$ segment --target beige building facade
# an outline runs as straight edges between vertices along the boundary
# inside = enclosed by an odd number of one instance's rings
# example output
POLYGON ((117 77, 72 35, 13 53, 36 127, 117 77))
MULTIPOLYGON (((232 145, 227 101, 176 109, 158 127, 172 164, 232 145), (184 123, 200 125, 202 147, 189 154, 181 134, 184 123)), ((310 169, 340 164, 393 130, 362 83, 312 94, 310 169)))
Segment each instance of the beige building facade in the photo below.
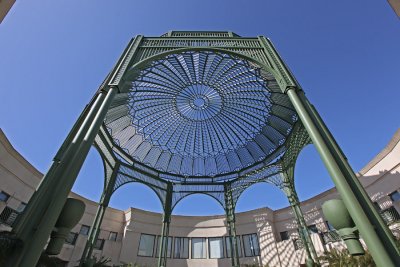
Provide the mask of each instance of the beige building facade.
POLYGON ((0 0, 0 23, 1 23, 7 14, 14 4, 15 2, 15 0, 0 0))
MULTIPOLYGON (((258 266, 301 266, 305 260, 305 252, 298 237, 296 223, 290 207, 277 210, 262 208, 236 214, 236 225, 240 243, 240 264, 254 264, 258 266)), ((131 208, 125 211, 108 208, 104 217, 98 241, 94 250, 94 255, 111 259, 110 264, 120 265, 134 263, 140 266, 157 266, 157 242, 161 231, 162 214, 131 208)), ((230 247, 227 238, 226 220, 224 215, 208 216, 181 216, 173 215, 171 219, 168 266, 180 267, 231 266, 230 247)), ((16 151, 3 132, 0 131, 0 230, 11 230, 14 220, 23 210, 43 175, 20 154, 16 151)), ((358 173, 361 182, 394 233, 398 234, 397 222, 399 218, 400 206, 400 130, 398 130, 387 146, 358 173)), ((343 246, 325 220, 321 211, 321 206, 326 200, 338 198, 337 191, 333 188, 303 202, 301 206, 315 246, 319 254, 334 247, 343 246)), ((77 266, 86 242, 88 231, 97 209, 97 203, 71 192, 70 197, 81 199, 86 205, 85 213, 80 221, 71 231, 70 235, 58 257, 65 261, 67 266, 77 266)))

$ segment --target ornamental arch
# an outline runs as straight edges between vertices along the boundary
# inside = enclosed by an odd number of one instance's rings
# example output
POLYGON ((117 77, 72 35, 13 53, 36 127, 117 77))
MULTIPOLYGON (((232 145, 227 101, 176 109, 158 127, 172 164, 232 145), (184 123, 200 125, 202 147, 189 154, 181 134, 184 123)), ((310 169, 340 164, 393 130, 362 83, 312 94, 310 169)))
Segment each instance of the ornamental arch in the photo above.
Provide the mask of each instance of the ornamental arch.
POLYGON ((226 213, 228 230, 233 249, 232 266, 239 266, 235 228, 235 205, 241 193, 250 185, 260 182, 268 182, 277 186, 286 194, 296 215, 309 261, 319 262, 306 230, 294 184, 294 168, 297 157, 303 147, 311 142, 315 145, 351 215, 377 263, 386 266, 400 265, 397 249, 391 235, 360 184, 342 152, 314 107, 307 99, 303 90, 277 52, 271 41, 264 37, 241 37, 231 32, 205 32, 171 31, 159 37, 145 37, 140 35, 131 40, 115 66, 100 86, 93 98, 84 110, 55 157, 54 162, 27 207, 25 212, 15 224, 14 233, 25 243, 9 260, 16 266, 25 266, 32 262, 36 262, 55 224, 69 192, 92 144, 97 146, 105 163, 105 188, 100 201, 100 205, 82 257, 82 263, 90 258, 104 211, 114 191, 123 184, 133 181, 145 184, 152 188, 161 200, 164 211, 158 266, 167 266, 166 252, 171 212, 176 203, 188 194, 201 193, 210 195, 223 205, 226 213))

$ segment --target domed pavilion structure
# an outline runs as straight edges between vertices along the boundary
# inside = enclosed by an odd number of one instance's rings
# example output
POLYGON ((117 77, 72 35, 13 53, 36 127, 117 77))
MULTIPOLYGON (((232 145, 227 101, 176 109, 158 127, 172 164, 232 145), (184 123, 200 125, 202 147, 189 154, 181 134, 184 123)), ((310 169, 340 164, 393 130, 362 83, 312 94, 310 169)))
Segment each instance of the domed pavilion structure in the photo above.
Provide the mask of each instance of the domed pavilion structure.
POLYGON ((303 90, 279 55, 269 39, 262 37, 241 37, 231 32, 199 32, 171 31, 159 37, 138 36, 132 39, 115 66, 84 110, 55 157, 52 165, 13 230, 24 244, 13 257, 14 266, 28 266, 30 262, 36 262, 50 235, 87 154, 92 144, 97 148, 103 160, 105 173, 103 194, 82 258, 82 262, 89 260, 95 243, 105 210, 113 193, 120 187, 133 181, 145 184, 154 190, 162 203, 164 212, 158 266, 166 266, 168 236, 171 214, 177 203, 190 194, 203 193, 215 198, 225 209, 231 245, 233 249, 232 266, 239 266, 239 261, 235 228, 235 205, 242 192, 251 185, 260 182, 268 182, 280 188, 286 195, 294 211, 309 261, 318 263, 317 257, 305 224, 294 185, 294 168, 297 157, 304 146, 314 144, 329 172, 350 214, 371 252, 376 262, 382 266, 400 266, 398 254, 390 233, 360 184, 342 152, 315 109, 306 98, 303 90))

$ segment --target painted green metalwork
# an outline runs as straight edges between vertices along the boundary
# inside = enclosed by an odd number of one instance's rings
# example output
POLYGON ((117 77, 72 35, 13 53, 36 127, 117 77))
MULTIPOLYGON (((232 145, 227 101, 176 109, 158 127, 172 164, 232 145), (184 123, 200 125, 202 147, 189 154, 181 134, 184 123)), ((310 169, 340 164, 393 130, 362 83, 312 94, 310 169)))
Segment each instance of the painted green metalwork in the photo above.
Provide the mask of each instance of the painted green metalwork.
POLYGON ((173 187, 172 183, 168 183, 166 195, 166 199, 164 207, 163 222, 159 245, 159 253, 158 266, 163 267, 167 266, 168 246, 169 228, 171 220, 172 208, 172 201, 173 187))
POLYGON ((359 239, 358 230, 355 225, 342 200, 338 199, 332 199, 327 201, 321 206, 324 215, 332 226, 336 229, 338 233, 343 239, 350 254, 356 256, 365 254, 364 249, 359 239))
POLYGON ((304 146, 312 142, 317 148, 344 202, 373 256, 378 266, 400 266, 399 255, 389 231, 373 207, 342 152, 313 106, 307 100, 300 86, 269 40, 264 37, 245 38, 231 32, 207 32, 171 31, 159 37, 138 36, 131 40, 123 54, 79 119, 57 154, 51 167, 13 230, 24 243, 24 247, 11 257, 9 266, 33 266, 42 250, 89 149, 93 142, 103 159, 105 174, 103 197, 82 259, 88 259, 99 229, 104 211, 112 194, 125 183, 138 182, 147 185, 157 194, 164 208, 158 266, 167 266, 167 241, 171 214, 177 203, 188 195, 198 193, 206 194, 216 199, 226 211, 228 232, 231 237, 233 251, 232 266, 239 266, 239 261, 235 230, 235 204, 244 190, 255 183, 266 182, 276 185, 284 191, 288 198, 300 227, 309 258, 316 260, 316 254, 309 237, 294 186, 294 168, 297 157, 304 146))
MULTIPOLYGON (((345 204, 365 241, 375 261, 378 266, 396 266, 400 259, 396 251, 396 248, 391 246, 391 243, 383 243, 385 236, 379 236, 380 230, 375 231, 374 227, 379 228, 381 225, 373 225, 360 203, 361 199, 357 197, 351 185, 340 168, 338 158, 335 158, 332 152, 327 144, 330 140, 323 136, 316 126, 312 118, 312 114, 308 113, 302 100, 298 95, 296 88, 288 88, 288 94, 292 101, 312 140, 317 149, 335 184, 338 191, 341 195, 345 204)), ((364 199, 365 202, 371 201, 368 199, 364 199)), ((366 210, 371 207, 366 207, 366 210)), ((355 181, 351 181, 350 182, 355 183, 355 181)))
POLYGON ((320 266, 317 253, 314 246, 306 223, 304 217, 303 213, 300 206, 300 202, 296 191, 294 187, 294 168, 292 167, 281 173, 282 179, 282 184, 278 187, 284 192, 288 199, 290 205, 294 214, 298 227, 299 235, 302 241, 305 246, 305 248, 309 262, 315 263, 320 266))
POLYGON ((232 192, 230 187, 231 186, 227 184, 225 187, 224 191, 225 195, 225 202, 226 218, 229 238, 231 250, 231 256, 232 266, 235 267, 239 267, 240 265, 239 255, 238 244, 238 240, 236 234, 236 230, 235 221, 236 223, 235 214, 235 204, 232 197, 232 192))
POLYGON ((112 195, 115 182, 118 174, 119 168, 120 163, 117 162, 115 166, 113 166, 113 171, 111 175, 108 180, 101 197, 97 211, 93 222, 88 234, 88 238, 83 252, 81 258, 80 264, 83 265, 84 263, 92 258, 92 252, 97 240, 98 236, 100 232, 100 228, 106 209, 108 206, 112 195))

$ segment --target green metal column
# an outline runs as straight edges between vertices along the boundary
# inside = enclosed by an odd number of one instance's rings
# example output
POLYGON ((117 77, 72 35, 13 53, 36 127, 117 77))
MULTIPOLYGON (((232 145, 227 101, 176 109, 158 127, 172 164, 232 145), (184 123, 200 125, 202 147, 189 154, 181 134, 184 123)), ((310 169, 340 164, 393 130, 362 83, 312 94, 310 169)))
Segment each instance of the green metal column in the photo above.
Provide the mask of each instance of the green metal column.
POLYGON ((98 237, 100 231, 100 227, 107 207, 108 207, 109 202, 112 195, 120 164, 117 162, 113 169, 111 176, 106 184, 106 186, 103 191, 96 214, 88 235, 88 239, 81 257, 81 261, 80 264, 81 266, 86 262, 90 261, 92 254, 93 249, 98 237))
POLYGON ((236 234, 236 233, 235 215, 233 211, 233 218, 232 218, 230 223, 231 235, 231 239, 232 247, 231 245, 232 253, 232 257, 234 260, 235 267, 237 266, 238 267, 240 266, 239 253, 238 240, 236 234))
POLYGON ((318 151, 334 182, 336 187, 356 225, 368 247, 377 265, 387 267, 400 266, 400 259, 396 251, 394 253, 390 243, 384 243, 384 239, 379 237, 377 232, 386 232, 382 230, 375 231, 375 228, 381 228, 382 226, 378 224, 373 225, 363 208, 369 209, 370 208, 361 206, 360 201, 365 202, 369 200, 363 200, 361 195, 355 194, 354 182, 351 178, 347 180, 340 166, 340 159, 334 156, 328 144, 329 140, 320 130, 315 123, 316 119, 313 113, 309 112, 305 106, 304 99, 299 97, 296 87, 287 87, 287 93, 292 103, 318 151))
MULTIPOLYGON (((329 141, 327 144, 339 165, 347 180, 368 217, 371 221, 373 225, 379 225, 379 227, 375 228, 378 234, 383 241, 384 244, 388 244, 389 252, 397 258, 400 252, 392 233, 381 216, 375 208, 374 205, 355 174, 343 152, 338 145, 327 127, 313 105, 307 99, 303 91, 299 91, 299 96, 302 100, 309 113, 313 115, 312 117, 316 125, 325 139, 329 141)), ((400 262, 396 263, 400 265, 400 262)))
POLYGON ((224 188, 226 217, 227 219, 227 224, 229 237, 231 248, 231 255, 232 267, 238 267, 240 266, 238 244, 236 234, 235 217, 234 206, 232 197, 232 193, 229 186, 225 184, 224 188))
POLYGON ((13 231, 19 239, 23 242, 23 246, 15 250, 8 258, 5 266, 22 266, 26 267, 35 266, 59 215, 86 156, 103 121, 113 98, 122 82, 122 78, 143 37, 139 36, 131 40, 123 54, 98 91, 90 103, 85 109, 73 127, 54 159, 53 163, 30 200, 25 211, 17 221, 13 231))
POLYGON ((52 194, 51 201, 46 208, 42 218, 34 231, 30 237, 24 241, 24 245, 19 254, 18 260, 15 261, 19 264, 13 266, 33 266, 39 258, 41 252, 47 241, 49 235, 52 231, 67 197, 72 187, 86 156, 103 121, 109 106, 114 96, 117 92, 118 88, 110 88, 107 92, 105 91, 101 93, 106 95, 105 97, 93 119, 79 146, 69 162, 67 162, 64 172, 59 175, 59 183, 47 192, 47 194, 52 194))
POLYGON ((103 100, 104 100, 105 95, 98 92, 89 104, 87 105, 70 132, 54 158, 51 166, 46 174, 41 181, 37 189, 31 198, 23 214, 19 216, 13 228, 13 232, 17 234, 20 239, 24 240, 30 237, 32 229, 28 226, 34 224, 41 219, 42 215, 41 211, 38 207, 44 202, 49 202, 52 195, 48 193, 48 190, 56 185, 59 177, 65 170, 68 163, 76 152, 83 139, 85 133, 88 129, 103 100))
POLYGON ((165 202, 163 218, 162 230, 159 243, 159 250, 158 267, 165 267, 167 266, 168 246, 169 228, 171 219, 172 207, 172 201, 173 187, 172 183, 168 183, 167 188, 166 200, 165 202))
MULTIPOLYGON (((300 202, 296 193, 295 189, 290 186, 284 186, 282 189, 287 197, 293 212, 295 216, 296 221, 299 228, 299 233, 300 237, 304 244, 306 252, 308 258, 310 263, 314 263, 320 266, 319 259, 318 261, 318 256, 313 243, 306 223, 304 217, 303 213, 300 206, 300 202)), ((281 175, 286 175, 285 173, 281 175)))
POLYGON ((229 240, 231 251, 231 262, 232 266, 236 266, 236 261, 234 255, 234 244, 233 231, 231 222, 227 220, 227 226, 228 230, 229 240))

